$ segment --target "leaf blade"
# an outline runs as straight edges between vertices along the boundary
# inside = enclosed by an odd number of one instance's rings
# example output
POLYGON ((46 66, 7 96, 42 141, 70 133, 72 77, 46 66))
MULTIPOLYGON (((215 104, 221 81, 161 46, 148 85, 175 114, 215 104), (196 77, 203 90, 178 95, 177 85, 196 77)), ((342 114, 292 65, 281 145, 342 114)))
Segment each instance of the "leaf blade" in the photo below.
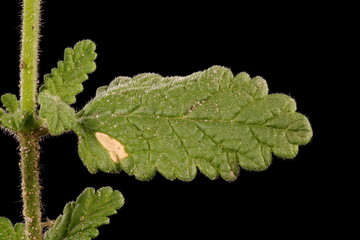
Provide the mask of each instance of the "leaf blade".
POLYGON ((3 112, 2 115, 0 112, 0 121, 3 126, 13 131, 18 131, 22 129, 29 117, 29 115, 27 112, 23 111, 20 108, 13 113, 8 112, 8 113, 3 112))
POLYGON ((108 216, 115 214, 117 209, 121 208, 124 203, 124 199, 119 191, 114 191, 108 187, 99 189, 98 192, 91 188, 85 189, 75 202, 70 202, 65 206, 63 215, 59 216, 53 227, 48 230, 45 234, 44 240, 60 240, 64 239, 75 240, 89 240, 97 237, 99 233, 97 228, 104 224, 108 224, 109 220, 108 216))
POLYGON ((156 74, 141 74, 131 78, 121 77, 116 79, 107 86, 98 89, 96 97, 86 105, 78 115, 79 118, 74 130, 79 135, 79 150, 80 156, 90 171, 117 172, 119 168, 141 180, 151 179, 157 171, 169 179, 192 180, 196 175, 198 169, 211 179, 221 177, 229 181, 234 181, 239 173, 239 166, 245 169, 259 171, 266 169, 271 164, 272 154, 285 158, 293 158, 297 153, 298 146, 306 144, 312 136, 311 127, 306 117, 296 112, 296 105, 293 99, 283 94, 268 94, 268 88, 265 80, 259 77, 252 78, 246 73, 239 74, 234 77, 230 70, 219 66, 215 66, 207 70, 184 77, 162 77, 156 74), (112 157, 117 148, 110 150, 94 136, 99 132, 118 142, 117 146, 123 146, 128 156, 118 161, 112 157))
POLYGON ((50 74, 44 75, 44 85, 40 88, 40 92, 47 91, 53 96, 57 96, 64 102, 68 104, 72 104, 76 102, 76 95, 82 91, 83 89, 82 83, 88 79, 88 74, 94 72, 96 68, 95 60, 97 56, 95 52, 96 47, 95 43, 89 40, 85 40, 77 43, 73 48, 69 48, 65 49, 64 54, 64 60, 59 62, 57 68, 53 68, 50 74))
POLYGON ((16 239, 15 231, 11 222, 9 219, 2 217, 0 217, 0 236, 4 239, 16 239))
POLYGON ((7 128, 14 131, 19 131, 23 126, 25 124, 26 118, 28 114, 20 109, 20 103, 16 96, 16 95, 8 93, 1 96, 1 101, 5 109, 4 111, 1 107, 0 109, 0 124, 7 128))
POLYGON ((14 227, 12 224, 10 220, 6 218, 2 217, 0 217, 0 239, 13 240, 17 240, 26 239, 25 230, 25 225, 22 223, 17 223, 14 227))
POLYGON ((54 135, 58 135, 66 131, 71 129, 76 120, 75 110, 69 106, 69 105, 62 101, 59 97, 51 95, 47 92, 41 92, 38 97, 38 101, 41 106, 39 113, 40 117, 45 118, 50 133, 54 135))
POLYGON ((8 112, 13 113, 17 111, 20 107, 20 103, 16 96, 16 95, 8 93, 1 96, 1 101, 3 105, 8 112))
POLYGON ((15 224, 14 228, 17 238, 17 240, 22 240, 26 239, 25 226, 25 224, 23 223, 19 223, 15 224))

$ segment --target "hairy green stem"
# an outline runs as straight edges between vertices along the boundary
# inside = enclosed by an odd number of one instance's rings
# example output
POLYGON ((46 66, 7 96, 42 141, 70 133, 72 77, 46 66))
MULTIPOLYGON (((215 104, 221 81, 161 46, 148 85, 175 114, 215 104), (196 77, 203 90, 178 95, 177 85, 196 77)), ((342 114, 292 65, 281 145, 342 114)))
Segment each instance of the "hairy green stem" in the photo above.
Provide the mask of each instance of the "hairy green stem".
MULTIPOLYGON (((39 172, 39 138, 36 127, 36 122, 32 122, 32 131, 25 131, 18 133, 20 145, 21 161, 20 165, 22 180, 22 185, 23 215, 25 221, 27 240, 42 240, 41 213, 41 202, 39 172)), ((21 53, 20 66, 20 86, 21 108, 32 116, 33 119, 36 119, 36 105, 38 77, 38 60, 40 25, 40 16, 41 0, 23 0, 22 25, 21 53)))
POLYGON ((23 214, 25 222, 27 238, 30 240, 42 240, 41 213, 41 203, 39 171, 39 138, 35 133, 28 134, 22 133, 19 134, 20 148, 21 158, 20 169, 21 167, 22 184, 23 214))
POLYGON ((40 14, 41 0, 23 0, 22 27, 22 38, 21 42, 22 46, 21 53, 20 66, 20 70, 21 80, 20 85, 21 105, 22 109, 34 115, 36 111, 36 98, 37 90, 38 68, 38 55, 40 27, 40 14))

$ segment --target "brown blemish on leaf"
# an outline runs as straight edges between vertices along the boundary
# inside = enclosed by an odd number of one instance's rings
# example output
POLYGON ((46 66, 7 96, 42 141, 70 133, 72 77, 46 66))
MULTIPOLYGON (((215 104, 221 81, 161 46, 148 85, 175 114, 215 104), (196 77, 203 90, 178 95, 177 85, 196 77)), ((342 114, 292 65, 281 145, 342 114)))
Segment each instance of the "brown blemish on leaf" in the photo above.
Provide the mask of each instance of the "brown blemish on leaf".
POLYGON ((96 132, 95 135, 97 139, 102 145, 109 153, 112 160, 116 163, 120 162, 120 161, 128 156, 128 154, 125 150, 125 147, 120 142, 104 133, 96 132))

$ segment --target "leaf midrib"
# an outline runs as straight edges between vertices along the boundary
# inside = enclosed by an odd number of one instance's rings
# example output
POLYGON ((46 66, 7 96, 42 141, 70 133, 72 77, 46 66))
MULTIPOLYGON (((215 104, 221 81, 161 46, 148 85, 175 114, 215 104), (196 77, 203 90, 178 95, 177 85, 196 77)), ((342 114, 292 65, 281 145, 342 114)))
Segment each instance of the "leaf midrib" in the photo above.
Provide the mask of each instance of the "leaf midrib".
MULTIPOLYGON (((223 146, 219 143, 215 141, 206 133, 204 131, 197 123, 197 121, 200 122, 208 122, 238 124, 242 124, 250 128, 251 134, 261 146, 266 146, 271 148, 273 146, 269 146, 266 142, 261 141, 255 134, 252 129, 252 127, 266 127, 279 130, 286 131, 288 130, 289 126, 291 126, 292 122, 285 128, 276 128, 273 126, 265 126, 266 123, 281 114, 275 115, 272 117, 266 120, 266 122, 261 124, 254 124, 243 122, 232 120, 234 121, 228 120, 212 120, 198 119, 194 119, 182 117, 160 117, 148 115, 136 115, 132 114, 124 115, 119 114, 117 115, 123 117, 128 120, 129 117, 147 118, 156 119, 166 120, 169 124, 170 120, 182 120, 191 122, 193 124, 199 129, 207 136, 209 137, 211 141, 215 143, 217 145, 222 147, 226 152, 230 152, 239 153, 239 149, 235 150, 227 148, 223 146)), ((78 120, 80 121, 87 118, 97 118, 93 116, 86 116, 88 117, 83 117, 78 120)), ((287 113, 288 114, 293 114, 293 112, 283 112, 282 114, 287 113)), ((187 149, 185 148, 183 144, 182 145, 182 146, 185 150, 187 153, 187 149)), ((110 114, 111 113, 106 113, 102 115, 110 114)), ((297 121, 296 119, 294 122, 297 121)), ((252 150, 247 151, 248 152, 252 150)))
MULTIPOLYGON (((275 115, 270 118, 266 119, 264 123, 257 124, 255 123, 249 123, 237 120, 231 119, 223 119, 225 120, 219 119, 199 119, 195 118, 179 117, 170 117, 145 115, 133 114, 118 114, 108 113, 98 114, 95 116, 83 116, 77 119, 78 124, 79 123, 86 119, 96 119, 104 116, 105 115, 110 115, 113 117, 122 117, 126 118, 126 119, 130 117, 145 118, 151 119, 168 120, 166 121, 173 120, 181 120, 188 121, 193 123, 198 122, 202 122, 225 123, 236 124, 234 123, 246 125, 250 127, 262 127, 270 121, 282 114, 294 114, 294 112, 282 112, 282 113, 275 115)), ((265 126, 270 128, 282 130, 285 130, 289 127, 283 128, 279 128, 272 126, 265 126)), ((290 126, 293 122, 290 122, 289 125, 290 126)))

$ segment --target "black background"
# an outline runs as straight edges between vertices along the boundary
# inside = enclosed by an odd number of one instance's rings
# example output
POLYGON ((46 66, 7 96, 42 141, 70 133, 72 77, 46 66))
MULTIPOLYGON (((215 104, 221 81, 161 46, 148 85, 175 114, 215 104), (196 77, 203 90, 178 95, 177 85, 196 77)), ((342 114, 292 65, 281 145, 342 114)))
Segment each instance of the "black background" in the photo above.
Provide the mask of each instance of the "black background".
MULTIPOLYGON (((125 174, 109 175, 101 173, 94 175, 89 174, 77 155, 77 140, 75 135, 71 134, 50 138, 43 143, 41 156, 44 216, 54 219, 59 215, 67 202, 76 198, 84 188, 110 186, 121 191, 126 199, 126 203, 116 216, 111 217, 111 224, 101 228, 99 239, 117 239, 118 235, 129 235, 135 238, 145 236, 165 239, 173 237, 209 237, 217 235, 224 237, 237 237, 246 233, 255 237, 263 234, 277 236, 307 236, 311 231, 322 232, 320 224, 328 220, 324 196, 330 184, 324 169, 321 141, 325 131, 321 114, 322 99, 317 96, 323 82, 322 76, 325 71, 321 64, 328 54, 324 41, 329 22, 322 14, 324 7, 297 5, 229 5, 224 2, 199 6, 175 2, 160 5, 137 3, 130 5, 115 4, 116 1, 100 1, 94 4, 84 0, 45 1, 42 27, 40 75, 48 73, 62 57, 64 48, 70 46, 83 39, 91 39, 97 43, 97 70, 85 84, 85 91, 79 95, 75 108, 80 109, 95 93, 96 88, 107 84, 116 76, 131 76, 144 72, 155 72, 164 75, 184 75, 216 65, 228 66, 235 73, 246 71, 253 76, 260 75, 266 79, 271 93, 283 92, 295 98, 298 104, 298 111, 308 116, 314 128, 314 138, 310 144, 301 148, 295 160, 282 160, 274 157, 273 163, 267 171, 258 173, 242 171, 237 181, 229 184, 223 180, 210 181, 201 174, 191 183, 177 181, 171 182, 158 175, 150 182, 140 182, 125 174)), ((14 1, 4 1, 0 9, 8 14, 0 15, 2 52, 1 61, 1 93, 18 93, 18 65, 20 21, 20 5, 14 1)), ((1 135, 0 180, 0 216, 6 216, 14 222, 21 221, 21 209, 18 164, 17 143, 11 136, 1 135)))

